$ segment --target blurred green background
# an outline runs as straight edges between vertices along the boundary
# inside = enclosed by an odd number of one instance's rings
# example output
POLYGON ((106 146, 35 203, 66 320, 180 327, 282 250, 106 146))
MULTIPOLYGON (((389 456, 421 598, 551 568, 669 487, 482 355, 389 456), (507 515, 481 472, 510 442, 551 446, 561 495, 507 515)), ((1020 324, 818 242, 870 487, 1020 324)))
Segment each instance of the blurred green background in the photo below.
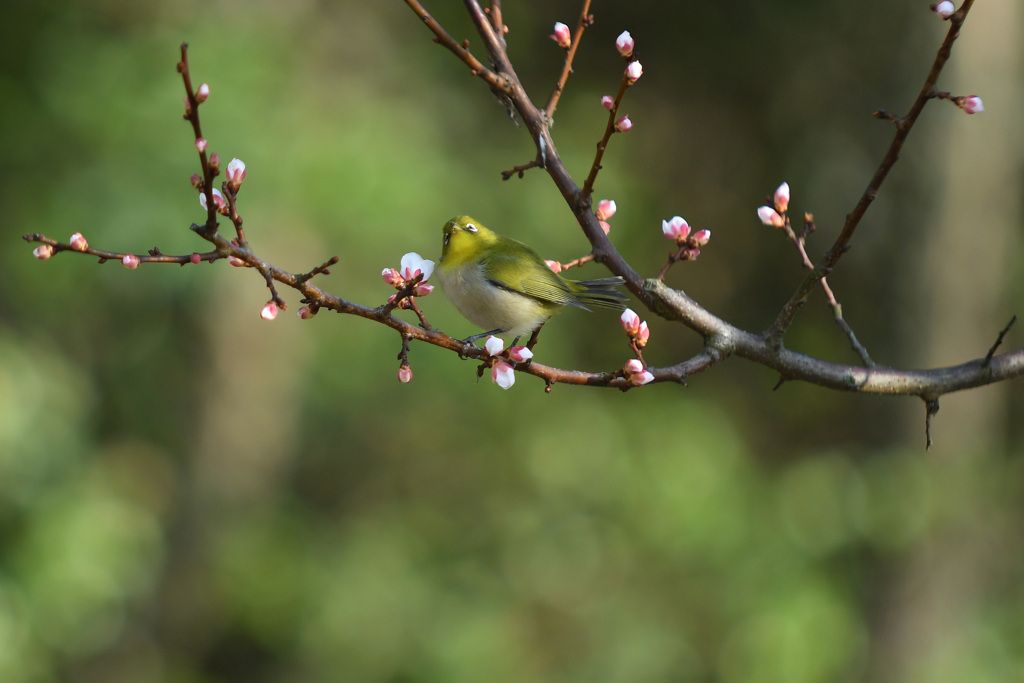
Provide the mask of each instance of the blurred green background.
MULTIPOLYGON (((19 235, 38 231, 63 240, 78 230, 101 249, 184 253, 206 248, 187 228, 203 216, 187 178, 199 168, 182 113, 177 44, 190 41, 194 79, 213 88, 201 115, 213 151, 249 164, 239 206, 256 251, 281 267, 302 272, 337 253, 342 260, 319 285, 353 301, 376 306, 391 293, 378 274, 410 250, 437 257, 443 220, 464 212, 563 261, 587 251, 570 213, 543 172, 503 182, 498 172, 533 158, 533 148, 479 81, 438 45, 403 2, 56 0, 8 5, 0 33, 0 237, 0 681, 158 682, 763 681, 1003 681, 1024 679, 1024 384, 1019 381, 945 397, 926 453, 920 401, 846 395, 793 383, 772 393, 773 373, 737 359, 678 386, 619 392, 559 386, 549 395, 529 376, 505 393, 475 377, 475 364, 425 345, 412 346, 413 383, 397 383, 399 338, 385 327, 325 313, 306 323, 293 316, 298 300, 272 325, 257 316, 268 295, 258 275, 226 265, 124 267, 66 255, 38 262, 19 235)), ((596 194, 618 201, 611 237, 639 271, 654 275, 670 251, 659 222, 677 213, 714 235, 698 262, 678 265, 667 278, 718 314, 747 329, 763 330, 802 277, 794 254, 780 234, 758 224, 754 210, 783 179, 793 185, 793 213, 814 212, 820 229, 809 249, 818 258, 860 196, 892 133, 871 111, 907 109, 947 28, 921 1, 668 3, 598 1, 552 133, 571 172, 582 181, 606 118, 597 100, 619 84, 615 35, 630 29, 646 72, 624 104, 636 128, 611 142, 596 194)), ((832 282, 849 320, 878 362, 907 368, 954 364, 983 355, 1024 298, 1021 270, 1024 11, 1015 0, 977 2, 939 87, 984 97, 987 112, 970 118, 946 102, 930 105, 832 282)), ((511 55, 536 102, 544 102, 562 61, 549 36, 554 21, 576 22, 578 2, 505 3, 511 55)), ((615 317, 570 311, 551 322, 537 351, 542 362, 588 370, 613 370, 629 356, 615 317)), ((786 340, 792 348, 842 362, 856 362, 817 296, 786 340)), ((646 357, 657 366, 697 351, 699 338, 647 315, 654 334, 646 357)), ((476 331, 437 293, 421 302, 432 323, 459 337, 476 331)), ((456 35, 480 49, 460 3, 436 0, 426 5, 456 35)), ((1006 346, 1021 346, 1019 325, 1006 346)))

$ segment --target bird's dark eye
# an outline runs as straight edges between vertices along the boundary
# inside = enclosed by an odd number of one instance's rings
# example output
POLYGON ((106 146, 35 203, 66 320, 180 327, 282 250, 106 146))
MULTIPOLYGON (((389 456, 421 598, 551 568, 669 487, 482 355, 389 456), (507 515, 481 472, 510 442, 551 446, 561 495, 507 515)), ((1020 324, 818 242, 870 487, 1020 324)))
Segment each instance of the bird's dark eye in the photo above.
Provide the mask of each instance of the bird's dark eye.
POLYGON ((477 232, 477 228, 474 224, 470 223, 467 223, 465 227, 466 230, 473 233, 477 232))

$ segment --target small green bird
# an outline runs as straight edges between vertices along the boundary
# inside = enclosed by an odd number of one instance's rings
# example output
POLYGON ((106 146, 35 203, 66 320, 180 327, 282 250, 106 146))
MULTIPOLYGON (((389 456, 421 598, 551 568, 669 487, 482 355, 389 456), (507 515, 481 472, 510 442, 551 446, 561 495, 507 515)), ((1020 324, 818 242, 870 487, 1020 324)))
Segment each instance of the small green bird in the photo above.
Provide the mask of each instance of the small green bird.
POLYGON ((461 314, 473 323, 489 331, 469 337, 464 341, 470 342, 489 335, 506 333, 518 338, 536 331, 549 319, 567 305, 589 310, 588 305, 622 310, 629 297, 613 288, 624 283, 623 278, 617 276, 583 281, 568 280, 551 270, 542 258, 528 246, 516 240, 498 235, 469 216, 455 216, 444 225, 442 254, 437 270, 439 281, 447 296, 461 314))

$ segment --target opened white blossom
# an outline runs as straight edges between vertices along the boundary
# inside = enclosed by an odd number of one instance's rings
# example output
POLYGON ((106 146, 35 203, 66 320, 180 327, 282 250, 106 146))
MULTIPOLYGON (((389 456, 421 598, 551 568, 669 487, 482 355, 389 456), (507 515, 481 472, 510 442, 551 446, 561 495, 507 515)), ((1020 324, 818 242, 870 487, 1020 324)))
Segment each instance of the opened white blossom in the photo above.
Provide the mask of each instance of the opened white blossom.
POLYGON ((411 252, 404 255, 401 260, 400 273, 405 279, 410 280, 422 274, 422 280, 426 281, 432 273, 435 265, 433 261, 425 259, 415 252, 411 252))
POLYGON ((663 234, 668 238, 680 242, 685 241, 690 234, 690 228, 687 222, 681 216, 675 216, 670 219, 662 221, 663 234))

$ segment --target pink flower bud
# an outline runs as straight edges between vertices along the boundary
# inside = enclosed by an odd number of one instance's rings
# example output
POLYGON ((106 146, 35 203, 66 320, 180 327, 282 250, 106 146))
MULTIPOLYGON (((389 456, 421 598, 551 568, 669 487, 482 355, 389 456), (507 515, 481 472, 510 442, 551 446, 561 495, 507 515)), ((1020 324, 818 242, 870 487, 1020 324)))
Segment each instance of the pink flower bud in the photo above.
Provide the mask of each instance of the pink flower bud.
POLYGON ((644 348, 649 340, 650 334, 647 322, 643 321, 640 325, 639 329, 636 335, 636 344, 638 348, 644 348))
POLYGON ((196 252, 194 252, 190 257, 190 262, 193 264, 198 264, 200 263, 202 259, 200 254, 196 252))
POLYGON ((596 214, 599 220, 608 220, 616 213, 617 207, 615 201, 606 199, 598 202, 596 214))
POLYGON ((132 254, 128 254, 123 257, 122 262, 123 266, 129 269, 134 269, 138 268, 140 264, 140 260, 138 256, 132 254))
POLYGON ((203 178, 198 174, 193 173, 190 177, 190 181, 191 185, 197 189, 202 188, 203 184, 203 178))
POLYGON ((273 301, 269 301, 261 310, 260 316, 265 320, 271 321, 275 319, 279 312, 279 306, 273 301))
POLYGON ((492 380, 500 387, 505 390, 509 389, 515 382, 514 369, 510 364, 503 360, 496 362, 492 369, 492 380))
POLYGON ((70 239, 70 245, 72 249, 80 252, 84 252, 88 250, 88 242, 80 232, 74 232, 70 239))
POLYGON ((630 383, 636 386, 642 386, 654 380, 653 374, 646 370, 641 373, 629 375, 630 383))
POLYGON ((202 83, 199 87, 195 94, 195 98, 198 103, 206 101, 210 94, 210 86, 206 83, 202 83))
POLYGON ((297 312, 297 316, 301 319, 305 320, 313 318, 316 314, 317 311, 313 309, 307 305, 299 308, 297 312))
POLYGON ((628 115, 625 115, 617 120, 614 125, 615 131, 622 133, 627 132, 631 129, 633 125, 631 121, 628 117, 628 115))
POLYGON ((698 247, 706 245, 710 241, 711 231, 707 229, 703 229, 694 233, 690 241, 694 246, 698 247))
POLYGON ((44 260, 49 258, 53 255, 54 251, 52 246, 47 244, 42 244, 34 249, 33 252, 34 257, 40 260, 44 260))
POLYGON ((631 56, 634 48, 634 41, 628 31, 624 31, 617 37, 615 45, 620 55, 625 58, 631 56))
POLYGON ((383 280, 386 284, 401 288, 404 284, 404 278, 395 270, 391 268, 384 268, 381 274, 383 280))
POLYGON ((569 48, 571 45, 571 35, 569 27, 565 24, 561 22, 556 22, 554 26, 554 33, 550 36, 561 48, 569 48))
POLYGON ((775 227, 781 227, 785 225, 785 222, 781 215, 771 207, 763 206, 758 208, 757 213, 759 218, 764 225, 775 227))
POLYGON ((641 76, 643 72, 642 64, 638 61, 634 60, 628 64, 625 73, 628 83, 631 85, 637 81, 641 76))
POLYGON ((197 151, 201 153, 205 152, 208 146, 208 141, 204 138, 199 137, 195 141, 195 147, 197 151))
POLYGON ((670 219, 662 221, 662 225, 663 233, 667 238, 672 239, 680 243, 686 240, 690 233, 690 228, 687 222, 681 216, 675 216, 670 219))
POLYGON ((558 273, 562 271, 562 265, 559 261, 553 260, 545 260, 546 265, 550 268, 553 272, 558 273))
POLYGON ((599 223, 605 235, 609 234, 611 227, 609 223, 605 221, 601 220, 599 223))
POLYGON ((192 113, 192 107, 190 99, 187 97, 183 98, 183 99, 186 116, 190 116, 192 113))
POLYGON ((233 255, 228 255, 228 261, 231 266, 238 267, 247 267, 248 264, 243 260, 233 255))
POLYGON ((408 384, 413 379, 413 373, 410 366, 407 361, 403 361, 400 366, 397 376, 399 382, 408 384))
POLYGON ((984 108, 982 100, 979 96, 973 95, 962 99, 962 103, 958 103, 962 110, 968 114, 980 113, 984 111, 984 108))
POLYGON ((532 351, 525 346, 515 346, 508 350, 510 359, 518 363, 525 362, 533 357, 532 351))
POLYGON ((209 167, 214 171, 219 171, 220 159, 219 154, 213 153, 210 157, 209 162, 209 167))
POLYGON ((955 7, 954 3, 948 0, 945 0, 937 4, 930 5, 930 8, 943 19, 949 18, 955 11, 955 7))
POLYGON ((412 292, 414 296, 424 297, 428 295, 433 291, 434 285, 424 282, 420 282, 415 285, 412 292))
POLYGON ((790 199, 790 188, 787 182, 783 182, 776 190, 774 194, 774 202, 776 211, 781 214, 787 212, 790 199))
POLYGON ((504 347, 504 341, 500 338, 492 335, 487 337, 485 344, 485 349, 490 356, 495 356, 501 353, 504 347))
POLYGON ((620 321, 627 335, 634 338, 639 331, 641 322, 639 317, 631 308, 626 308, 620 316, 620 321))
POLYGON ((240 186, 246 175, 246 167, 244 162, 237 158, 233 158, 227 167, 227 178, 229 183, 236 187, 240 186))
MULTIPOLYGON (((226 200, 220 190, 213 188, 212 192, 215 208, 219 211, 222 209, 226 208, 226 200)), ((199 196, 200 197, 199 201, 203 209, 207 209, 206 192, 201 192, 199 196)))
POLYGON ((601 103, 604 108, 610 111, 614 108, 614 99, 608 95, 604 95, 601 99, 601 103))
POLYGON ((628 375, 642 373, 645 369, 641 360, 633 358, 627 361, 623 367, 623 371, 628 375))

